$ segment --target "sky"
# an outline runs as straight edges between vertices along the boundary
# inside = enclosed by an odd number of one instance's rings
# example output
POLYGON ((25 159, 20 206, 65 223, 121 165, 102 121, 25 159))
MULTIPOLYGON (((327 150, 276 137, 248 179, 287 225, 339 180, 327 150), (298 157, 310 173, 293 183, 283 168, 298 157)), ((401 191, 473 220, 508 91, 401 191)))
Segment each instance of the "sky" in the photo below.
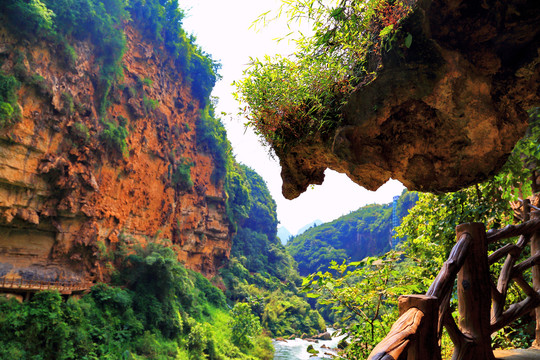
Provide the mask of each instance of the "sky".
POLYGON ((196 43, 223 66, 219 72, 223 79, 217 83, 211 96, 220 98, 215 113, 220 115, 232 145, 236 160, 251 167, 264 178, 272 195, 276 202, 279 223, 294 235, 303 226, 317 219, 328 222, 368 204, 379 203, 390 203, 395 195, 400 195, 404 188, 402 184, 395 180, 391 180, 375 192, 369 191, 352 182, 347 176, 330 170, 326 170, 324 184, 310 187, 305 193, 293 200, 286 200, 281 193, 282 182, 280 175, 281 169, 278 162, 270 157, 268 148, 262 145, 259 139, 252 130, 244 126, 246 119, 238 114, 240 105, 231 94, 235 91, 233 81, 241 79, 243 72, 248 66, 250 58, 262 58, 266 55, 282 54, 287 55, 294 52, 294 42, 285 40, 276 41, 291 32, 285 20, 278 20, 271 22, 264 27, 259 26, 255 29, 251 26, 258 16, 270 10, 277 13, 281 0, 179 0, 180 5, 186 13, 183 23, 185 30, 197 38, 196 43))

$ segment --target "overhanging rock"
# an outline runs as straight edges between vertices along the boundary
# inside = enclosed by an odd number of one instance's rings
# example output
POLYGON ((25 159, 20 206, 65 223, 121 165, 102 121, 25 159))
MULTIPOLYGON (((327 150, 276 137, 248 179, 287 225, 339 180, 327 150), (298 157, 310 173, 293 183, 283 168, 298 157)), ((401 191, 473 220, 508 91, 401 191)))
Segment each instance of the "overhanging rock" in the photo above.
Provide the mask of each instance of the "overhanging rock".
POLYGON ((373 56, 368 66, 377 71, 375 78, 358 86, 343 109, 344 122, 329 136, 314 136, 277 153, 282 167, 283 195, 290 199, 297 197, 311 184, 320 184, 324 179, 324 169, 329 168, 348 175, 353 181, 370 190, 375 190, 391 178, 398 179, 410 190, 439 192, 452 191, 486 179, 501 168, 516 142, 523 136, 528 120, 527 110, 540 104, 540 0, 483 1, 436 0, 432 1, 416 1, 414 12, 401 22, 400 32, 412 35, 412 43, 409 49, 397 43, 380 57, 373 56))

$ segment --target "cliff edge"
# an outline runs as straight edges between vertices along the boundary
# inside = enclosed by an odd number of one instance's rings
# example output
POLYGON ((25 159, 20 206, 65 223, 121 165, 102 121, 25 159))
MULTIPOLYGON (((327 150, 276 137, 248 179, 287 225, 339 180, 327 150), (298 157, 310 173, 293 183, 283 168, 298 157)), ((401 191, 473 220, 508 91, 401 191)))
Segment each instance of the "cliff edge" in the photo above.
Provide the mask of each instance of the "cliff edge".
POLYGON ((169 52, 144 36, 133 21, 124 21, 122 25, 124 42, 120 79, 103 87, 103 50, 83 36, 69 38, 70 45, 60 52, 58 43, 41 39, 29 41, 9 27, 0 26, 0 80, 13 86, 16 105, 9 114, 19 113, 18 120, 4 123, 0 129, 0 276, 44 280, 102 280, 107 277, 106 256, 119 242, 131 244, 167 239, 185 266, 211 276, 230 254, 232 225, 226 213, 226 196, 223 179, 213 176, 218 166, 208 146, 198 140, 205 105, 197 98, 169 52))

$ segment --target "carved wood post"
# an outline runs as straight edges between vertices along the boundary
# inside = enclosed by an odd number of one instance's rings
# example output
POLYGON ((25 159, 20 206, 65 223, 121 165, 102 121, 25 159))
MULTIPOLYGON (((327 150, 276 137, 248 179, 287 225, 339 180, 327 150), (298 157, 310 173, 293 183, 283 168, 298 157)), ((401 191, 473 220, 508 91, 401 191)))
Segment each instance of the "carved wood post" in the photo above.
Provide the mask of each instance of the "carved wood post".
POLYGON ((408 348, 407 356, 407 360, 441 360, 441 353, 438 341, 438 310, 439 304, 437 298, 433 296, 421 295, 405 295, 399 297, 398 306, 400 316, 413 307, 417 308, 423 312, 424 316, 422 320, 422 324, 415 335, 415 339, 408 348))
POLYGON ((466 258, 462 268, 458 274, 458 282, 457 286, 458 296, 459 325, 463 334, 471 337, 474 341, 467 350, 463 352, 457 350, 453 353, 461 354, 460 359, 467 360, 493 360, 494 358, 491 346, 490 327, 491 290, 489 276, 489 268, 487 254, 487 245, 485 227, 483 223, 469 223, 456 226, 457 240, 465 233, 469 233, 473 238, 469 250, 469 254, 466 258))
MULTIPOLYGON (((540 231, 536 231, 531 238, 531 243, 530 247, 531 251, 531 256, 535 255, 540 249, 540 231)), ((530 270, 532 271, 533 289, 536 291, 540 290, 540 265, 536 265, 530 270)), ((535 311, 536 317, 535 337, 534 346, 540 346, 540 307, 537 307, 535 311)), ((536 219, 540 218, 540 211, 535 211, 530 213, 531 219, 536 219)), ((536 199, 540 195, 535 195, 536 199)), ((536 200, 534 203, 538 203, 536 200)))

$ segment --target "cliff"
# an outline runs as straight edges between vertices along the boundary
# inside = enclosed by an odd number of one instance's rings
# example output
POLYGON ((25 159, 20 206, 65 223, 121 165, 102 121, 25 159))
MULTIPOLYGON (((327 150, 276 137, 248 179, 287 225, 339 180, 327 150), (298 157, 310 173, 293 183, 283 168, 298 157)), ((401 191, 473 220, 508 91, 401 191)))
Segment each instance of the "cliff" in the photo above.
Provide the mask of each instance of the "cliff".
POLYGON ((105 112, 100 111, 102 84, 99 79, 104 66, 97 56, 99 51, 91 41, 70 39, 75 61, 70 65, 60 56, 57 44, 47 41, 28 41, 6 27, 0 27, 0 70, 4 77, 14 75, 21 81, 16 93, 21 120, 0 128, 0 276, 22 277, 55 280, 61 278, 102 280, 108 271, 99 260, 120 241, 130 244, 144 243, 158 239, 170 239, 179 258, 187 267, 211 276, 229 255, 231 244, 231 227, 225 209, 226 195, 223 181, 212 177, 218 165, 206 146, 197 142, 202 107, 172 58, 164 48, 142 36, 131 22, 123 22, 126 43, 122 60, 122 80, 110 88, 108 96, 111 101, 105 112))
POLYGON ((524 0, 471 2, 462 0, 414 0, 400 1, 372 0, 360 5, 353 1, 343 1, 334 8, 320 8, 298 15, 292 11, 295 17, 313 17, 313 38, 304 39, 305 46, 294 57, 255 62, 239 87, 247 107, 249 122, 274 150, 281 163, 284 196, 291 199, 300 195, 309 185, 323 183, 326 168, 343 173, 363 187, 374 191, 391 178, 400 180, 409 190, 447 192, 486 180, 501 168, 515 144, 524 135, 528 119, 528 111, 539 105, 540 63, 540 3, 535 0, 524 0), (286 95, 275 95, 289 88, 286 95), (266 81, 275 77, 281 81, 266 81))

